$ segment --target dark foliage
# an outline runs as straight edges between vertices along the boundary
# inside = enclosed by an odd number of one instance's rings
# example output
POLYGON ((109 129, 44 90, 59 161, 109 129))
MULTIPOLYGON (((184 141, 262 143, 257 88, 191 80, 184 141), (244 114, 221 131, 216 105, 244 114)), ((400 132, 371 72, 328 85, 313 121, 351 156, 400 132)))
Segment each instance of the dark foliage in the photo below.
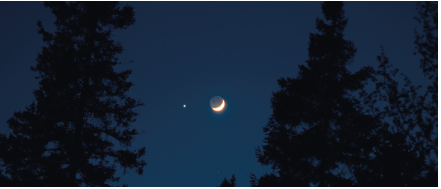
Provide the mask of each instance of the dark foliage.
POLYGON ((400 89, 398 82, 394 79, 399 71, 398 69, 391 69, 392 66, 382 49, 381 55, 377 57, 380 64, 376 72, 378 79, 374 79, 375 85, 375 90, 368 94, 365 90, 359 92, 368 113, 381 120, 378 124, 377 132, 371 136, 376 137, 376 144, 370 152, 371 158, 361 166, 354 166, 354 174, 357 179, 357 186, 436 186, 436 180, 430 180, 430 175, 436 172, 435 167, 435 161, 430 159, 430 153, 437 149, 437 145, 432 137, 437 121, 432 119, 422 120, 428 115, 423 115, 424 105, 424 97, 418 95, 417 91, 422 86, 414 86, 407 76, 401 73, 404 78, 404 87, 400 89))
POLYGON ((415 19, 423 24, 423 35, 419 35, 416 31, 415 40, 416 48, 423 57, 420 61, 420 67, 426 77, 431 82, 423 96, 418 93, 421 86, 414 86, 409 78, 404 73, 399 74, 404 78, 404 86, 400 88, 399 83, 395 78, 399 70, 393 68, 382 49, 381 55, 377 57, 380 64, 376 72, 375 90, 368 94, 364 89, 360 94, 363 103, 367 108, 367 112, 381 120, 376 136, 378 141, 372 152, 373 157, 363 166, 358 166, 354 173, 359 186, 438 186, 437 174, 438 175, 436 158, 438 150, 437 146, 438 140, 436 133, 437 127, 437 38, 434 33, 437 28, 437 6, 435 2, 417 2, 417 9, 420 17, 415 19))
POLYGON ((219 187, 235 187, 236 185, 236 178, 234 172, 232 176, 229 181, 228 179, 227 181, 226 176, 222 181, 222 182, 219 187))
POLYGON ((258 179, 257 178, 254 174, 251 173, 250 176, 250 183, 251 187, 284 187, 289 186, 289 183, 284 183, 286 182, 274 174, 273 173, 269 174, 266 173, 258 179))
MULTIPOLYGON (((435 29, 425 25, 425 39, 417 34, 415 44, 423 56, 421 66, 426 76, 434 82, 423 96, 418 95, 419 86, 414 86, 408 77, 404 75, 404 88, 400 89, 395 79, 398 69, 392 70, 388 60, 383 52, 378 58, 380 64, 377 70, 367 66, 352 74, 345 67, 351 63, 356 50, 352 42, 343 39, 343 32, 347 22, 344 16, 343 2, 323 2, 322 8, 326 21, 317 18, 316 24, 319 34, 310 34, 307 65, 300 65, 297 78, 282 78, 277 81, 281 89, 273 94, 271 101, 273 112, 263 130, 266 135, 263 146, 256 149, 256 155, 261 165, 271 165, 277 174, 265 174, 258 179, 251 173, 251 186, 308 186, 312 185, 323 186, 437 186, 437 162, 431 157, 431 153, 437 154, 437 137, 433 135, 437 124, 437 62, 437 40, 431 32, 435 29), (364 89, 370 78, 375 84, 375 90, 367 93, 364 89), (356 91, 360 93, 359 98, 355 98, 356 91), (432 99, 426 98, 432 93, 432 99)), ((437 11, 433 5, 425 4, 420 11, 421 20, 433 18, 438 14, 426 10, 437 11)))
POLYGON ((393 68, 382 49, 381 55, 377 57, 380 64, 376 72, 375 90, 368 94, 364 89, 360 94, 364 104, 371 115, 380 118, 379 131, 376 135, 378 142, 372 151, 373 157, 363 166, 358 166, 355 172, 359 186, 437 186, 437 159, 432 156, 437 156, 437 147, 438 139, 436 134, 437 126, 437 38, 434 33, 437 28, 437 10, 435 2, 417 2, 417 9, 420 17, 415 19, 424 25, 423 35, 419 35, 416 31, 415 40, 416 48, 423 57, 420 61, 420 67, 427 79, 431 82, 423 96, 418 93, 421 86, 414 86, 409 78, 404 73, 399 74, 404 78, 404 86, 400 88, 399 83, 395 78, 399 70, 393 68))
MULTIPOLYGON (((419 35, 415 28, 415 39, 416 49, 419 51, 414 54, 419 54, 423 56, 420 60, 420 67, 423 71, 426 78, 430 79, 431 83, 427 88, 426 92, 423 97, 423 110, 428 113, 429 116, 424 121, 432 125, 434 121, 437 121, 438 109, 438 41, 437 33, 438 27, 438 15, 437 2, 417 2, 417 9, 420 17, 414 17, 419 23, 423 22, 423 34, 419 35)), ((425 138, 431 138, 426 135, 425 138)))
POLYGON ((136 173, 143 175, 143 167, 147 164, 141 158, 145 153, 145 148, 133 151, 128 149, 138 131, 132 128, 130 123, 135 121, 136 113, 132 109, 143 104, 125 95, 133 83, 126 81, 131 71, 114 72, 113 66, 120 64, 116 56, 123 51, 122 45, 111 39, 111 34, 114 29, 123 29, 135 23, 133 8, 129 6, 119 7, 119 2, 45 2, 44 6, 49 8, 56 17, 55 23, 57 30, 53 33, 46 32, 39 20, 37 24, 39 28, 38 33, 43 35, 43 40, 46 44, 38 55, 36 66, 30 69, 38 73, 39 89, 33 91, 36 101, 27 107, 25 111, 15 112, 13 117, 8 120, 9 127, 14 131, 9 137, 2 136, 0 142, 4 170, 7 177, 1 179, 5 179, 13 186, 108 186, 107 182, 119 181, 119 177, 114 176, 117 164, 123 167, 125 173, 127 169, 135 169, 136 173), (116 148, 114 142, 119 143, 122 148, 116 148))
MULTIPOLYGON (((310 182, 319 186, 351 186, 353 181, 340 175, 345 173, 338 169, 342 163, 348 165, 360 160, 356 156, 368 141, 365 136, 369 133, 376 120, 370 116, 363 114, 358 100, 351 96, 351 92, 362 89, 366 80, 372 76, 373 69, 369 67, 364 67, 356 73, 350 73, 345 66, 351 63, 356 49, 351 41, 343 39, 343 32, 347 22, 344 16, 343 2, 324 2, 322 8, 326 21, 317 18, 316 27, 320 33, 316 34, 310 34, 309 50, 309 58, 306 62, 307 66, 299 65, 299 74, 297 78, 282 78, 278 80, 281 90, 274 93, 271 100, 273 112, 264 130, 267 136, 264 141, 267 144, 256 149, 257 160, 264 165, 271 165, 279 175, 279 182, 286 186, 310 186, 310 182)), ((275 179, 275 175, 267 175, 262 178, 271 182, 275 179)))

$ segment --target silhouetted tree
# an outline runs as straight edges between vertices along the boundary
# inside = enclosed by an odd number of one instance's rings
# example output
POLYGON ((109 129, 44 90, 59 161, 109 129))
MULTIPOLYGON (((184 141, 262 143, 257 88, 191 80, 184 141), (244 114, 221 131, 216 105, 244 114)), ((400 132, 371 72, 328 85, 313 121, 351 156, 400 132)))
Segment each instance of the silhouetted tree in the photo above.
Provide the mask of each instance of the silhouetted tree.
POLYGON ((437 150, 437 137, 433 138, 437 123, 437 119, 433 119, 430 115, 424 113, 425 96, 418 95, 418 90, 422 86, 414 86, 410 80, 405 74, 401 73, 404 78, 404 87, 399 87, 398 82, 394 79, 399 70, 397 69, 391 69, 392 66, 382 50, 381 56, 376 57, 380 63, 376 75, 380 78, 375 81, 376 87, 373 92, 368 93, 364 90, 359 94, 363 98, 363 102, 368 108, 368 112, 381 120, 378 124, 378 130, 373 137, 377 138, 376 145, 370 153, 371 157, 366 163, 361 166, 355 166, 354 173, 359 186, 437 186, 437 172, 436 168, 437 162, 430 158, 432 152, 437 150))
MULTIPOLYGON (((432 132, 433 126, 437 126, 438 106, 438 39, 437 35, 438 25, 438 15, 437 2, 417 2, 417 8, 419 16, 414 18, 420 23, 423 22, 423 34, 420 36, 415 28, 415 41, 417 52, 414 53, 422 55, 420 61, 420 66, 426 78, 427 78, 432 82, 428 86, 426 92, 422 98, 421 105, 423 109, 429 116, 426 116, 419 121, 427 123, 427 127, 423 128, 424 136, 428 141, 432 140, 432 132)), ((437 145, 438 141, 432 141, 437 145)), ((437 154, 437 147, 435 150, 435 154, 437 154)))
POLYGON ((417 9, 420 16, 417 20, 424 25, 424 35, 420 35, 416 32, 415 39, 416 48, 423 57, 419 62, 424 74, 431 82, 424 95, 419 95, 418 91, 422 86, 414 86, 411 81, 405 74, 401 73, 404 78, 404 87, 400 87, 398 82, 395 78, 399 70, 393 68, 382 49, 381 55, 377 57, 380 64, 376 72, 378 79, 374 79, 376 87, 374 91, 368 94, 364 89, 360 94, 371 115, 380 118, 379 130, 376 134, 378 141, 372 153, 372 158, 365 164, 356 168, 354 172, 358 186, 437 186, 437 158, 431 158, 432 154, 437 156, 437 147, 438 139, 435 132, 437 128, 437 40, 433 32, 437 29, 437 22, 432 24, 437 18, 437 9, 434 2, 424 2, 425 4, 418 2, 417 9))
POLYGON ((346 65, 351 64, 356 50, 352 42, 344 39, 343 32, 348 20, 344 17, 343 2, 324 2, 321 7, 327 23, 323 20, 317 18, 316 24, 319 34, 310 34, 310 39, 308 51, 309 58, 306 62, 307 66, 299 65, 299 73, 297 78, 282 78, 277 81, 281 89, 274 93, 271 101, 273 112, 263 130, 266 135, 263 146, 256 149, 256 155, 260 163, 264 165, 270 165, 277 170, 278 175, 266 175, 259 179, 258 185, 262 185, 263 181, 270 183, 278 182, 278 186, 310 186, 311 183, 320 186, 352 186, 354 182, 353 178, 345 177, 346 172, 344 167, 351 167, 364 161, 365 157, 359 154, 371 147, 370 134, 375 127, 377 119, 364 113, 358 99, 352 97, 352 93, 363 88, 368 78, 372 77, 373 71, 372 67, 364 67, 359 71, 353 74, 346 69, 346 65))
POLYGON ((269 174, 266 173, 258 179, 257 178, 254 174, 251 173, 250 176, 250 186, 253 187, 280 187, 287 186, 287 184, 280 178, 274 174, 273 173, 269 174))
POLYGON ((256 174, 250 173, 249 178, 250 176, 250 186, 253 187, 257 187, 259 183, 259 179, 254 175, 256 174))
POLYGON ((4 159, 8 157, 9 156, 10 158, 10 155, 7 150, 7 145, 6 143, 7 139, 6 135, 2 134, 0 134, 0 183, 2 187, 12 187, 17 185, 14 181, 6 176, 3 172, 5 171, 4 168, 4 159))
POLYGON ((375 145, 368 153, 370 157, 365 163, 354 167, 354 173, 356 180, 358 186, 408 186, 413 185, 414 180, 419 177, 424 167, 424 157, 414 152, 420 147, 416 142, 416 136, 412 135, 412 130, 419 124, 416 115, 422 109, 418 105, 418 98, 417 91, 419 87, 414 87, 408 77, 403 74, 405 82, 406 89, 399 90, 398 82, 394 79, 399 70, 397 69, 391 69, 392 66, 382 50, 381 55, 377 57, 380 64, 376 72, 377 79, 372 79, 375 83, 375 90, 368 94, 364 89, 360 92, 360 96, 367 108, 366 113, 379 118, 378 129, 370 136, 376 139, 375 145))
MULTIPOLYGON (((438 25, 438 15, 437 2, 424 1, 426 2, 417 2, 416 8, 418 12, 419 16, 414 18, 420 23, 423 23, 423 35, 418 34, 416 27, 415 30, 415 41, 417 52, 414 52, 423 56, 420 62, 420 67, 427 78, 437 82, 437 78, 438 76, 437 71, 438 67, 436 61, 438 57, 438 39, 437 35, 438 25)), ((433 89, 427 91, 431 92, 435 89, 433 89)))
POLYGON ((120 64, 116 56, 123 51, 122 45, 110 39, 113 30, 126 28, 135 23, 133 7, 127 6, 120 8, 118 2, 45 2, 44 6, 49 8, 56 17, 55 25, 58 27, 55 33, 48 33, 43 27, 40 20, 37 24, 39 28, 38 33, 43 35, 43 41, 47 44, 38 55, 37 65, 30 70, 40 73, 38 79, 40 87, 33 92, 37 100, 21 112, 15 112, 13 117, 8 120, 9 127, 14 131, 7 139, 4 135, 1 139, 2 151, 7 153, 2 156, 4 172, 11 177, 7 178, 14 186, 108 186, 107 182, 116 182, 120 178, 114 176, 117 164, 123 166, 125 175, 127 169, 135 169, 136 173, 143 175, 143 168, 146 164, 144 160, 140 159, 145 153, 145 148, 133 151, 128 149, 131 145, 134 135, 138 134, 137 130, 130 127, 130 123, 135 121, 136 113, 131 109, 144 104, 129 97, 125 93, 134 84, 126 81, 132 70, 115 72, 113 66, 120 64), (123 147, 119 149, 114 146, 115 141, 123 147))
POLYGON ((417 2, 417 9, 419 14, 419 18, 415 18, 419 23, 423 22, 423 35, 418 35, 418 33, 415 29, 415 43, 419 53, 424 57, 420 61, 420 69, 421 67, 425 76, 431 81, 431 85, 428 86, 426 92, 419 102, 423 108, 418 118, 421 125, 422 135, 425 140, 425 147, 424 153, 428 158, 429 166, 429 170, 426 175, 426 177, 417 181, 428 186, 438 186, 438 181, 437 158, 430 158, 432 150, 434 155, 438 156, 438 139, 437 134, 433 131, 438 130, 438 123, 437 119, 438 113, 438 39, 437 35, 438 27, 438 2, 417 2), (427 113, 426 116, 422 116, 423 111, 427 113))
POLYGON ((234 172, 232 176, 229 181, 228 179, 227 181, 226 176, 223 180, 219 187, 235 187, 236 185, 236 178, 234 172))

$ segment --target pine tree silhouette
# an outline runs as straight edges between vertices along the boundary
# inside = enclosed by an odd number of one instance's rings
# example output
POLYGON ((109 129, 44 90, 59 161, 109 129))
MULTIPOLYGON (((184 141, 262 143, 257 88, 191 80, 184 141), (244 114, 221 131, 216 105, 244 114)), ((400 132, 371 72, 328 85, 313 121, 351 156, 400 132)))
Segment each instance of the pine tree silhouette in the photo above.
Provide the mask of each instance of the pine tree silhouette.
MULTIPOLYGON (((372 67, 364 67, 356 73, 350 73, 345 67, 352 62, 356 49, 352 42, 344 39, 343 32, 348 20, 344 17, 343 2, 323 2, 322 9, 326 22, 320 19, 316 19, 316 27, 320 33, 316 34, 310 34, 307 65, 299 65, 298 78, 282 78, 277 81, 281 89, 274 93, 271 102, 274 111, 264 129, 266 136, 264 140, 265 145, 256 149, 257 160, 264 165, 271 165, 279 175, 278 183, 284 186, 310 186, 311 183, 320 186, 352 186, 354 181, 341 175, 345 174, 342 170, 338 171, 340 165, 350 166, 355 163, 362 161, 357 155, 361 149, 366 148, 369 143, 368 139, 364 138, 375 125, 376 119, 363 113, 358 100, 351 95, 352 92, 362 89, 368 78, 372 77, 373 71, 372 67)), ((275 180, 274 176, 266 175, 268 179, 275 180)))
POLYGON ((227 181, 226 176, 222 181, 222 182, 219 187, 235 187, 236 185, 236 178, 234 172, 232 176, 229 181, 228 179, 227 181))
POLYGON ((343 39, 343 31, 347 21, 344 17, 343 2, 326 2, 322 4, 322 9, 328 24, 317 18, 316 25, 321 34, 310 34, 308 66, 300 65, 297 79, 282 78, 277 81, 282 89, 274 93, 271 100, 273 112, 264 129, 266 135, 263 146, 256 149, 259 162, 264 165, 270 165, 277 170, 277 174, 265 174, 258 179, 254 174, 250 175, 250 186, 310 186, 310 184, 323 186, 437 186, 437 162, 432 154, 437 155, 437 137, 434 133, 437 128, 437 36, 433 33, 437 28, 437 10, 434 2, 417 3, 420 17, 416 19, 424 24, 424 34, 415 36, 416 49, 423 57, 420 64, 425 76, 432 81, 424 95, 417 94, 421 86, 414 86, 409 78, 405 74, 401 73, 404 78, 404 87, 400 87, 395 79, 399 69, 393 69, 383 50, 377 58, 380 64, 376 70, 370 67, 364 67, 353 75, 344 68, 350 63, 356 50, 352 43, 343 39), (364 88, 369 78, 375 83, 375 91, 367 92, 364 88), (359 92, 359 98, 354 97, 354 92, 359 92))
POLYGON ((144 105, 124 94, 134 84, 126 81, 131 71, 114 72, 113 66, 121 63, 116 56, 123 51, 122 45, 111 39, 112 31, 116 29, 124 29, 135 23, 133 7, 127 6, 120 8, 118 2, 44 2, 45 7, 50 8, 57 18, 55 22, 57 29, 55 33, 49 33, 43 27, 40 20, 37 24, 39 28, 38 33, 43 35, 43 40, 46 44, 38 55, 37 65, 30 70, 40 73, 38 79, 40 87, 34 91, 35 101, 22 112, 15 112, 13 117, 8 120, 9 127, 14 131, 9 137, 1 136, 3 168, 10 177, 5 178, 15 186, 108 186, 107 182, 119 181, 119 177, 114 177, 117 163, 125 169, 134 169, 136 173, 143 175, 143 167, 147 164, 141 158, 145 153, 145 147, 138 150, 129 150, 134 136, 139 134, 137 130, 132 128, 130 123, 135 121, 138 114, 131 109, 144 105), (119 143, 122 148, 116 148, 114 143, 119 143))

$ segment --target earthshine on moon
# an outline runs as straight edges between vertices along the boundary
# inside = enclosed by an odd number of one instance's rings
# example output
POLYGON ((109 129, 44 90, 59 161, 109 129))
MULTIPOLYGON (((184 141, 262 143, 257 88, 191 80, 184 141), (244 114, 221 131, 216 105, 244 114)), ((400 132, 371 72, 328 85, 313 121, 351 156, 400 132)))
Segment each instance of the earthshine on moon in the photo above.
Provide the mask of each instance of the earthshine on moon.
POLYGON ((216 111, 220 111, 224 108, 225 104, 225 103, 224 99, 222 103, 219 107, 215 108, 211 108, 216 111))
POLYGON ((225 100, 223 99, 219 96, 214 96, 216 97, 212 97, 210 101, 210 105, 213 111, 219 112, 223 110, 225 106, 225 100))

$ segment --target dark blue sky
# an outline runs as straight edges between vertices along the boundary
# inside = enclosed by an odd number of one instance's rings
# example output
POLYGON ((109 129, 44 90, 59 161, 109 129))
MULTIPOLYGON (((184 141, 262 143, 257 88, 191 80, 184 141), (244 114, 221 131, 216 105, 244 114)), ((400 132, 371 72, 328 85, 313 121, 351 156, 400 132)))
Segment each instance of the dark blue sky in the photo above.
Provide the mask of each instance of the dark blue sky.
MULTIPOLYGON (((146 147, 146 169, 142 177, 130 172, 120 180, 120 184, 127 183, 131 186, 218 186, 224 177, 230 178, 235 172, 238 186, 249 186, 249 173, 259 176, 266 172, 272 172, 271 168, 259 165, 253 150, 262 143, 264 136, 262 128, 271 114, 270 99, 273 91, 278 90, 277 79, 281 77, 296 77, 299 64, 305 64, 310 32, 316 33, 315 24, 316 17, 323 18, 320 2, 121 2, 134 6, 136 23, 127 29, 114 32, 114 39, 121 42, 126 51, 120 56, 125 64, 116 66, 116 70, 133 69, 129 80, 135 83, 127 95, 144 102, 145 106, 134 109, 140 114, 132 125, 145 133, 136 137, 133 148, 146 147), (226 100, 227 108, 223 115, 212 114, 209 103, 212 96, 221 96, 226 100)), ((22 111, 35 99, 31 91, 38 88, 36 73, 30 71, 30 66, 36 65, 35 58, 43 45, 42 36, 37 34, 37 20, 41 20, 48 31, 54 31, 55 16, 40 2, 0 2, 0 46, 1 57, 0 72, 0 132, 4 134, 11 131, 6 123, 15 111, 22 111)), ((350 68, 353 72, 366 65, 379 66, 375 56, 380 55, 380 46, 384 45, 385 52, 391 62, 417 84, 427 85, 418 63, 420 56, 414 54, 414 27, 420 25, 412 18, 416 15, 415 2, 345 2, 344 10, 349 20, 345 38, 353 41, 358 51, 350 68)))

